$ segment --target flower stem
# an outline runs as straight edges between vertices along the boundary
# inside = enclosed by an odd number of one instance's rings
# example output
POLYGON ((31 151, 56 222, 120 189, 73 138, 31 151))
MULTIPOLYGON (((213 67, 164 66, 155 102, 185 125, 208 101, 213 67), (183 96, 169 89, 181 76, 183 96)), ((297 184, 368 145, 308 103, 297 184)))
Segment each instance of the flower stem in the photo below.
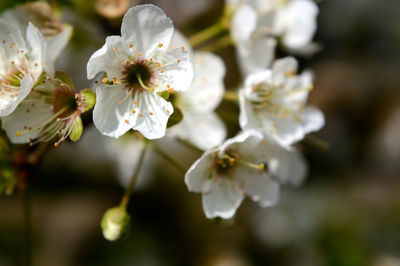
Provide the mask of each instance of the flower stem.
POLYGON ((178 142, 179 142, 189 148, 193 150, 194 151, 199 152, 203 152, 203 150, 199 148, 187 141, 183 139, 179 138, 177 138, 178 142))
POLYGON ((218 22, 199 32, 189 38, 189 40, 190 44, 194 47, 199 45, 203 43, 208 40, 217 35, 226 29, 226 28, 221 21, 218 21, 218 22))
POLYGON ((147 148, 147 143, 146 146, 143 147, 139 156, 139 160, 135 170, 131 179, 130 183, 123 196, 121 200, 120 206, 126 207, 127 206, 129 202, 130 196, 136 184, 137 179, 144 159, 147 148))
POLYGON ((328 152, 330 150, 330 146, 329 143, 324 140, 312 135, 308 135, 304 140, 306 144, 315 148, 319 150, 324 152, 328 152))
POLYGON ((168 162, 176 167, 176 168, 184 173, 186 172, 186 171, 185 167, 184 167, 174 159, 166 153, 159 149, 156 145, 152 145, 153 150, 164 159, 168 162))
POLYGON ((230 35, 228 33, 211 44, 200 49, 203 51, 211 52, 215 52, 221 49, 229 46, 233 44, 233 41, 230 35))
POLYGON ((239 98, 238 100, 238 93, 235 91, 225 91, 225 93, 223 97, 224 100, 234 102, 238 102, 239 98))

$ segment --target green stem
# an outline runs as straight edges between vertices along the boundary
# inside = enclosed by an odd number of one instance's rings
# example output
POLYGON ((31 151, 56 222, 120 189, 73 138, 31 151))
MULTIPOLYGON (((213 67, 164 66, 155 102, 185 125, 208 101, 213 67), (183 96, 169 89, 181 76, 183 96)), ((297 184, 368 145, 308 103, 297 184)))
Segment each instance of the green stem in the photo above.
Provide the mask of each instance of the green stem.
POLYGON ((177 138, 177 141, 189 148, 193 150, 194 151, 199 152, 203 152, 203 150, 199 148, 187 141, 180 138, 177 138))
POLYGON ((239 98, 238 97, 238 93, 235 91, 225 91, 225 93, 223 97, 224 100, 234 102, 238 102, 239 98))
POLYGON ((123 196, 121 201, 120 206, 126 207, 127 206, 129 202, 130 196, 135 186, 138 176, 139 173, 144 159, 147 148, 147 145, 141 149, 141 154, 140 152, 138 163, 131 179, 130 183, 123 196))
POLYGON ((189 38, 189 40, 190 44, 194 47, 197 46, 206 41, 217 35, 226 29, 226 27, 220 22, 222 21, 218 21, 218 22, 199 32, 189 38))
POLYGON ((229 46, 233 44, 233 41, 230 35, 228 34, 220 38, 211 44, 200 49, 203 51, 211 52, 215 52, 221 49, 229 46))
POLYGON ((155 145, 152 145, 153 150, 164 159, 168 162, 176 167, 176 168, 184 173, 186 172, 186 171, 185 167, 184 167, 177 162, 171 157, 167 154, 161 150, 155 145))
POLYGON ((25 241, 26 239, 25 246, 26 253, 25 256, 25 264, 26 266, 30 266, 31 264, 31 255, 32 239, 32 235, 31 214, 32 216, 31 207, 32 209, 30 193, 29 188, 27 183, 23 192, 23 205, 24 215, 25 237, 25 241))
POLYGON ((327 152, 330 150, 330 146, 328 142, 317 137, 312 135, 308 135, 304 140, 306 144, 313 147, 325 152, 327 152))

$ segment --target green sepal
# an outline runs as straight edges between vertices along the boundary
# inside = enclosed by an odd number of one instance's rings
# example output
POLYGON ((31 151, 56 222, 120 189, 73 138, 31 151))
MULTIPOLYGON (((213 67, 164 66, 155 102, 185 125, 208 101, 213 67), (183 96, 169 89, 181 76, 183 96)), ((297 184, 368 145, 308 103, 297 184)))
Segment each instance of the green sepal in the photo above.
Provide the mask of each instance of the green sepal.
POLYGON ((82 134, 83 130, 83 126, 82 121, 80 116, 78 116, 74 121, 72 127, 72 129, 69 136, 70 139, 75 142, 79 140, 82 134))
POLYGON ((33 88, 37 87, 38 85, 42 84, 46 77, 45 72, 42 72, 40 76, 38 78, 36 82, 33 86, 33 88))
POLYGON ((60 71, 56 71, 55 75, 57 79, 58 79, 71 88, 75 88, 74 87, 73 83, 70 77, 67 73, 60 71))
POLYGON ((80 92, 80 94, 83 106, 83 108, 82 112, 85 112, 93 108, 96 102, 96 94, 90 89, 85 89, 80 92))
POLYGON ((158 95, 163 98, 163 99, 168 101, 170 97, 170 93, 167 91, 161 91, 163 92, 159 92, 158 95))
POLYGON ((169 128, 181 122, 183 118, 183 114, 179 108, 175 106, 174 107, 174 111, 171 116, 170 116, 167 124, 167 128, 169 128))

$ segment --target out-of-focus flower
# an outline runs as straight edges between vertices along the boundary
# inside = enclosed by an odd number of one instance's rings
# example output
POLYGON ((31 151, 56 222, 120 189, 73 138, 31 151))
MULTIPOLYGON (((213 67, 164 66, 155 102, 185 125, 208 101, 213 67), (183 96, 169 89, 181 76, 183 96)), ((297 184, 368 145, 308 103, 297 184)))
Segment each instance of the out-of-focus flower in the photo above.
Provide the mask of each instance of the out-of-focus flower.
POLYGON ((248 73, 263 69, 269 65, 273 59, 276 42, 276 37, 281 37, 284 46, 293 51, 299 50, 303 51, 310 43, 316 30, 316 19, 318 12, 318 8, 314 1, 310 0, 261 1, 257 0, 243 1, 245 0, 232 0, 227 2, 228 13, 232 13, 231 24, 231 31, 232 37, 237 47, 238 55, 243 72, 248 73))
POLYGON ((305 172, 305 166, 303 160, 295 151, 287 150, 283 148, 272 140, 263 139, 261 135, 255 131, 246 131, 231 139, 229 139, 218 149, 207 151, 191 166, 185 176, 185 182, 189 191, 202 193, 203 207, 205 214, 207 218, 219 217, 227 219, 232 217, 243 200, 245 194, 249 196, 263 207, 274 205, 277 201, 279 196, 279 183, 298 183, 303 179, 305 172))
POLYGON ((10 24, 12 24, 18 27, 24 32, 29 22, 33 23, 39 30, 46 39, 48 50, 48 59, 53 62, 60 54, 67 44, 72 34, 73 29, 71 25, 62 23, 60 16, 46 1, 38 1, 16 6, 15 8, 7 10, 0 16, 2 18, 10 24))
POLYGON ((105 45, 91 56, 87 65, 88 79, 94 78, 98 73, 105 72, 104 79, 96 84, 97 103, 94 109, 93 122, 102 134, 116 138, 122 135, 131 128, 139 131, 148 139, 160 138, 164 136, 168 119, 174 110, 171 103, 163 99, 159 94, 165 91, 180 91, 187 90, 192 80, 193 74, 193 68, 187 51, 183 48, 168 50, 169 45, 173 31, 172 21, 166 16, 162 10, 153 5, 143 5, 130 8, 123 18, 121 30, 122 36, 108 36, 105 45))
POLYGON ((287 57, 282 59, 275 61, 271 70, 267 70, 251 74, 246 78, 244 87, 239 92, 240 115, 239 118, 240 125, 243 130, 251 129, 259 131, 266 137, 272 138, 281 144, 287 146, 302 139, 307 133, 319 130, 324 124, 324 117, 321 111, 314 107, 305 107, 308 96, 313 87, 312 82, 312 74, 309 72, 304 72, 300 75, 296 75, 297 69, 297 61, 291 57, 287 57))
POLYGON ((73 141, 77 141, 80 137, 83 130, 82 122, 80 118, 81 114, 92 108, 95 102, 95 94, 89 89, 83 90, 79 93, 75 92, 72 82, 67 75, 61 72, 56 72, 55 78, 41 76, 42 77, 27 98, 17 107, 13 113, 3 118, 3 126, 8 136, 13 143, 27 143, 34 144, 38 142, 45 142, 57 137, 59 138, 55 145, 57 145, 68 137, 73 141))
POLYGON ((97 0, 95 4, 95 8, 98 13, 103 16, 110 19, 121 17, 128 9, 129 7, 129 0, 97 0))
MULTIPOLYGON (((223 121, 213 112, 222 99, 225 89, 223 81, 225 73, 225 66, 223 60, 219 57, 211 53, 205 52, 193 52, 191 56, 194 68, 194 75, 192 83, 188 91, 178 92, 173 95, 173 99, 174 106, 179 107, 183 114, 183 118, 181 122, 169 129, 168 133, 189 141, 201 149, 209 149, 221 144, 226 136, 226 128, 223 121)), ((171 46, 176 47, 178 43, 182 43, 186 47, 190 47, 186 39, 179 32, 175 31, 172 40, 171 46)), ((192 52, 191 47, 187 51, 192 52)))
POLYGON ((47 51, 46 42, 42 35, 37 28, 30 23, 26 29, 26 37, 22 35, 20 29, 0 18, 0 70, 1 74, 0 79, 0 117, 6 116, 12 113, 18 105, 30 92, 32 87, 37 81, 43 70, 46 70, 51 76, 52 70, 52 64, 47 59, 47 51))

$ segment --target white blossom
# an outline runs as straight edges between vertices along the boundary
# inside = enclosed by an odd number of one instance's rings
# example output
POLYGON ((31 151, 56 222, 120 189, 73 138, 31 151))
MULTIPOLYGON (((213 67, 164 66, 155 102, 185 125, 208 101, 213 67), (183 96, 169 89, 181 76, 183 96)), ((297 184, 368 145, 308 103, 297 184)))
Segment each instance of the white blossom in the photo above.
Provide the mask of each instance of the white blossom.
MULTIPOLYGON (((180 108, 183 114, 183 120, 178 124, 169 129, 169 134, 189 141, 201 149, 208 149, 220 145, 226 137, 226 128, 223 122, 214 111, 221 101, 225 90, 223 80, 226 71, 223 60, 218 56, 208 52, 193 52, 191 58, 193 62, 194 70, 193 82, 187 91, 174 93, 174 105, 180 108)), ((180 43, 190 46, 185 38, 177 31, 175 30, 172 41, 172 46, 176 46, 180 43)), ((188 51, 193 51, 189 47, 188 51)))
POLYGON ((263 139, 261 135, 255 131, 246 131, 231 139, 229 139, 221 146, 217 149, 206 151, 190 168, 185 176, 185 182, 189 191, 202 193, 202 201, 205 214, 207 218, 219 217, 227 219, 232 217, 243 200, 245 195, 248 195, 252 200, 257 202, 263 207, 267 207, 275 204, 278 200, 280 183, 288 183, 297 184, 303 179, 305 172, 305 166, 301 157, 294 151, 283 148, 272 140, 263 139))
POLYGON ((179 91, 187 90, 192 80, 193 71, 188 52, 183 47, 172 50, 168 50, 174 27, 171 21, 162 10, 153 5, 143 5, 130 8, 123 18, 121 29, 121 36, 108 36, 105 45, 91 56, 87 65, 88 79, 94 78, 98 73, 105 72, 104 78, 96 86, 97 101, 93 115, 94 124, 102 134, 116 138, 122 135, 131 128, 140 132, 148 139, 162 138, 165 134, 166 126, 169 117, 174 111, 171 103, 162 98, 159 93, 170 90, 179 91))
POLYGON ((56 60, 68 43, 72 33, 73 29, 71 25, 64 23, 62 23, 60 18, 48 3, 43 1, 36 2, 31 2, 23 4, 7 10, 1 14, 1 17, 10 24, 14 25, 20 28, 22 32, 25 32, 26 28, 30 22, 36 26, 45 38, 47 43, 48 60, 52 62, 56 60))
POLYGON ((265 1, 257 0, 240 0, 238 1, 228 1, 228 8, 231 9, 232 15, 230 28, 232 37, 237 47, 238 56, 242 70, 246 74, 266 68, 272 61, 274 57, 274 53, 277 42, 276 38, 281 37, 284 46, 293 51, 303 51, 310 43, 316 30, 316 17, 318 13, 318 8, 314 1, 310 0, 282 0, 284 1, 272 0, 265 1))
POLYGON ((80 115, 93 107, 94 101, 94 93, 89 90, 82 90, 79 94, 74 91, 73 86, 69 81, 61 79, 57 77, 42 77, 29 95, 17 107, 14 112, 7 116, 2 118, 2 125, 12 143, 29 143, 32 145, 39 142, 47 142, 54 138, 58 139, 54 146, 57 146, 68 137, 75 142, 80 138, 83 128, 80 115))
POLYGON ((297 61, 292 57, 287 57, 282 59, 275 61, 271 70, 267 70, 251 74, 246 78, 244 88, 240 89, 239 94, 240 115, 239 118, 240 125, 243 130, 251 129, 259 131, 266 137, 272 138, 282 145, 287 146, 302 139, 308 133, 319 130, 324 124, 324 117, 321 111, 314 107, 305 107, 309 92, 313 89, 312 78, 312 74, 306 71, 299 75, 296 75, 297 69, 297 61))
POLYGON ((0 117, 6 116, 12 113, 18 105, 29 93, 41 74, 45 69, 50 75, 52 72, 52 63, 47 61, 47 55, 46 42, 42 35, 37 28, 30 23, 26 29, 26 36, 21 32, 20 28, 13 25, 0 18, 0 108, 0 117))

